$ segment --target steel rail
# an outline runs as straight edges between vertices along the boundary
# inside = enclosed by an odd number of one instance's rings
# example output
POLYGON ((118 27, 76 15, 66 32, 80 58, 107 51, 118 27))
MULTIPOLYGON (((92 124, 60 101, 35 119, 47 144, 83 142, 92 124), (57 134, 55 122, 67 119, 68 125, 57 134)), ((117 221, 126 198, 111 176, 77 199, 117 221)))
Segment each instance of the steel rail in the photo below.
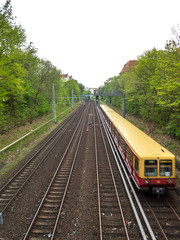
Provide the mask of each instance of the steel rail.
POLYGON ((102 240, 103 239, 102 234, 102 219, 101 215, 102 217, 101 211, 100 194, 100 190, 99 175, 98 159, 97 148, 97 139, 96 135, 95 122, 95 114, 93 114, 94 118, 94 138, 95 150, 95 154, 96 170, 96 175, 97 185, 98 201, 98 205, 99 221, 99 226, 100 236, 100 240, 102 240))
POLYGON ((144 194, 142 194, 143 198, 151 212, 157 224, 163 235, 165 240, 168 240, 168 238, 167 238, 165 233, 163 229, 160 224, 160 223, 157 218, 152 208, 145 197, 144 194))
POLYGON ((118 151, 111 134, 109 130, 109 129, 105 123, 104 117, 100 111, 99 107, 98 109, 102 122, 103 125, 107 136, 110 143, 111 148, 117 164, 118 168, 123 180, 124 185, 134 213, 140 230, 142 236, 144 240, 147 240, 147 238, 139 216, 138 215, 136 208, 134 204, 126 183, 125 184, 125 179, 121 170, 121 168, 122 167, 124 174, 132 191, 134 197, 138 206, 144 221, 148 229, 150 235, 153 240, 156 240, 156 238, 154 234, 147 218, 141 205, 139 200, 131 183, 125 168, 122 162, 121 163, 121 159, 119 151, 118 151), (121 165, 122 166, 120 168, 119 162, 120 161, 121 165))
MULTIPOLYGON (((43 144, 40 148, 28 161, 10 180, 0 189, 0 194, 1 196, 2 192, 6 190, 13 182, 17 177, 20 173, 21 175, 24 169, 25 170, 28 166, 33 160, 48 144, 63 128, 67 122, 70 123, 74 120, 78 113, 75 113, 71 118, 64 122, 63 123, 59 129, 43 144)), ((67 125, 67 128, 63 130, 63 131, 59 137, 55 141, 48 151, 41 160, 35 167, 36 168, 31 169, 32 171, 26 178, 22 184, 13 195, 7 203, 1 210, 1 213, 3 213, 15 198, 28 181, 43 162, 51 152, 54 148, 58 142, 60 137, 62 136, 68 127, 67 125)))
MULTIPOLYGON (((30 232, 35 221, 39 213, 44 201, 45 200, 50 189, 54 181, 54 180, 58 173, 67 153, 70 148, 72 142, 78 129, 81 122, 83 118, 84 114, 82 114, 77 126, 73 134, 65 151, 55 172, 53 177, 43 197, 35 214, 28 229, 27 230, 25 235, 23 239, 24 240, 28 239, 30 232)), ((72 174, 73 166, 74 168, 74 163, 76 159, 77 153, 77 151, 76 150, 75 158, 73 161, 73 163, 70 171, 71 175, 69 175, 68 181, 67 181, 65 189, 63 196, 63 198, 60 205, 58 212, 57 218, 53 229, 53 234, 52 234, 50 239, 53 240, 54 236, 57 226, 58 222, 61 212, 61 211, 64 201, 67 191, 69 183, 72 174)), ((81 140, 81 139, 80 137, 78 144, 78 147, 81 140)), ((88 110, 85 109, 83 113, 88 110)), ((85 125, 85 120, 84 123, 85 125)))
POLYGON ((171 209, 174 213, 180 222, 180 217, 176 212, 170 203, 166 198, 165 200, 171 209))
MULTIPOLYGON (((119 208, 121 215, 123 223, 126 236, 127 240, 131 239, 129 237, 129 236, 125 220, 124 215, 122 208, 121 202, 119 196, 116 183, 115 180, 112 168, 109 155, 107 148, 106 141, 105 143, 105 138, 103 133, 101 124, 100 123, 100 116, 97 114, 99 121, 100 126, 101 134, 103 141, 103 142, 105 149, 108 162, 112 178, 114 187, 115 189, 116 194, 119 207, 119 208)), ((97 113, 97 108, 96 111, 97 113)))
MULTIPOLYGON (((155 220, 158 225, 160 230, 161 230, 161 232, 163 235, 165 240, 168 240, 168 237, 167 237, 165 232, 162 227, 159 220, 158 219, 153 209, 149 203, 144 195, 145 194, 142 194, 143 198, 151 212, 155 220)), ((180 218, 179 216, 174 209, 170 203, 167 199, 166 197, 165 199, 164 199, 166 203, 167 203, 169 207, 172 211, 174 214, 178 219, 180 222, 180 218)))
POLYGON ((36 153, 23 165, 18 171, 0 190, 1 193, 9 183, 12 182, 15 177, 30 163, 33 158, 37 156, 44 147, 55 137, 55 135, 59 133, 60 130, 61 132, 61 130, 67 123, 68 121, 72 120, 73 122, 73 120, 76 116, 77 115, 73 115, 70 119, 68 118, 66 123, 66 121, 64 121, 59 129, 39 148, 37 152, 36 150, 36 153))
MULTIPOLYGON (((61 201, 61 202, 58 213, 54 228, 52 233, 51 240, 53 240, 55 235, 55 232, 57 228, 58 223, 62 209, 64 202, 65 198, 69 185, 72 174, 74 167, 77 157, 77 155, 79 151, 80 145, 82 138, 83 132, 85 129, 85 120, 87 117, 87 115, 85 115, 83 125, 81 129, 81 130, 78 142, 75 153, 72 165, 68 179, 65 189, 62 200, 61 201)), ((88 114, 88 109, 87 112, 88 114)), ((83 119, 82 120, 83 122, 83 119)))
POLYGON ((137 222, 142 236, 144 240, 147 240, 146 234, 145 233, 140 219, 135 206, 134 204, 130 193, 123 174, 121 169, 119 165, 118 159, 116 154, 117 154, 115 146, 111 135, 110 132, 109 132, 107 127, 103 121, 102 119, 102 121, 103 125, 107 136, 110 143, 111 148, 116 162, 118 168, 123 181, 124 186, 128 197, 132 208, 137 222))

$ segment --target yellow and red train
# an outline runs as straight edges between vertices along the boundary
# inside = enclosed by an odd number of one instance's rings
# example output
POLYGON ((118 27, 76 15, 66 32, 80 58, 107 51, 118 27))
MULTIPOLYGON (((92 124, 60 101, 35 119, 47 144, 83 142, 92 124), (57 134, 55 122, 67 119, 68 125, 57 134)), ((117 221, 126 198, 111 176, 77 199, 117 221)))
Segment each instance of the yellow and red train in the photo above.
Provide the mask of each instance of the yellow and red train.
POLYGON ((100 105, 104 118, 124 161, 133 180, 137 188, 144 191, 152 191, 153 193, 162 194, 164 193, 166 189, 175 189, 175 156, 162 146, 132 124, 106 105, 100 105))

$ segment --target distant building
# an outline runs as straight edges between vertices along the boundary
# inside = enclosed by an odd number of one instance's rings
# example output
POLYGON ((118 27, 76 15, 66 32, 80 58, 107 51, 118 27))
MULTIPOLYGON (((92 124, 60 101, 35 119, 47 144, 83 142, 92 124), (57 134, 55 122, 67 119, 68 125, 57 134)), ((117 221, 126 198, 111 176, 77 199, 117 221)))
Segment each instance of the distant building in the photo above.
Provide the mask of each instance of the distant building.
POLYGON ((131 67, 136 65, 138 61, 139 60, 131 60, 129 61, 125 64, 123 68, 119 74, 120 75, 123 73, 128 71, 131 67))
POLYGON ((72 79, 72 75, 70 76, 69 76, 68 72, 67 74, 61 74, 62 79, 65 81, 71 80, 72 79))

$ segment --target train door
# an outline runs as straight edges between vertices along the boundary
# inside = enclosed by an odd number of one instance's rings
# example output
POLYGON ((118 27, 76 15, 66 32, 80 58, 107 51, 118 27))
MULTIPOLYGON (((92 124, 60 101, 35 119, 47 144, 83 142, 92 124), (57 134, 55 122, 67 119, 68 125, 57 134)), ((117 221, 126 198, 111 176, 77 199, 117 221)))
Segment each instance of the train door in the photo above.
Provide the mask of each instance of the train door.
POLYGON ((134 156, 133 157, 133 165, 135 170, 138 175, 139 175, 139 159, 134 156))

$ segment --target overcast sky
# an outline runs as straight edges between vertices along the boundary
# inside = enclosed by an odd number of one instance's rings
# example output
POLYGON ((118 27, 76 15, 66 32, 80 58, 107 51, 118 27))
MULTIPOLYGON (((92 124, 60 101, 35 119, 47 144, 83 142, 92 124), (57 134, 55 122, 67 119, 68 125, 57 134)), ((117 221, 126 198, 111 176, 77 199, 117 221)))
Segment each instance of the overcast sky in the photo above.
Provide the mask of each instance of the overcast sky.
MULTIPOLYGON (((158 49, 163 49, 167 40, 172 39, 171 28, 180 24, 180 0, 83 0, 11 0, 14 14, 17 18, 17 22, 20 23, 26 32, 28 42, 33 42, 38 51, 38 56, 50 61, 59 69, 64 73, 68 73, 75 79, 87 87, 98 87, 104 83, 110 77, 117 76, 126 62, 134 59, 143 54, 146 50, 150 50, 154 47, 158 49)), ((5 0, 0 0, 0 2, 5 2, 5 0)))

